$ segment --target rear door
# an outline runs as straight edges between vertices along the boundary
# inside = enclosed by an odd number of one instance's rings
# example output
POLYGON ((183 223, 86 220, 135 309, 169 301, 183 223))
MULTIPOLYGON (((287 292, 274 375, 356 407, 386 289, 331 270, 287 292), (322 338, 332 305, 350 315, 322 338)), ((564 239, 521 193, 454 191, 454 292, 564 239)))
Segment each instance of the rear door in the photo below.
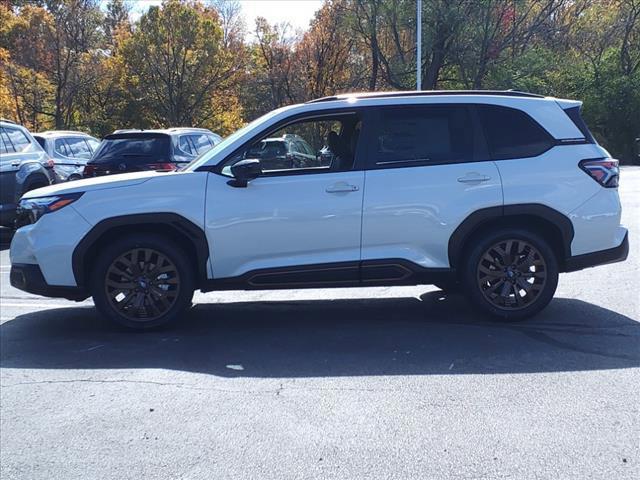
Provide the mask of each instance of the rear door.
MULTIPOLYGON (((448 242, 456 227, 469 215, 479 209, 502 205, 502 188, 498 170, 487 154, 483 139, 475 126, 474 109, 463 104, 439 104, 408 107, 388 107, 377 111, 377 122, 370 141, 363 208, 362 261, 400 259, 423 268, 449 268, 448 242)), ((363 280, 371 280, 364 274, 369 270, 363 269, 363 280)))

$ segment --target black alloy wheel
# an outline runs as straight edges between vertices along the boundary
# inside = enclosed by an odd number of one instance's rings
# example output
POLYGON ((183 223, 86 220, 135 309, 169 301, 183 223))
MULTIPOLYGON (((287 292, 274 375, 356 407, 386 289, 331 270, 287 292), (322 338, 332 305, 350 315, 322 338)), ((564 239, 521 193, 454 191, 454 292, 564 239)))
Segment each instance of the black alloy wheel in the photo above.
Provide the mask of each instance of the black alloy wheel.
POLYGON ((164 325, 177 320, 190 305, 195 287, 194 266, 191 259, 182 248, 169 238, 152 234, 131 234, 111 243, 99 256, 92 269, 91 285, 94 302, 99 312, 110 320, 130 328, 144 330, 164 325))
POLYGON ((543 309, 552 299, 557 286, 559 269, 556 255, 546 240, 534 232, 517 228, 500 228, 473 239, 462 269, 462 281, 463 291, 479 310, 502 320, 517 321, 534 315, 543 309))
POLYGON ((477 267, 477 283, 486 300, 501 309, 521 309, 526 307, 536 300, 546 283, 546 262, 538 250, 529 242, 517 239, 506 239, 491 246, 482 257, 477 267))
POLYGON ((113 260, 106 273, 104 281, 105 292, 114 309, 129 320, 147 322, 156 320, 166 313, 176 303, 180 290, 180 276, 177 268, 171 260, 160 252, 151 248, 135 248, 125 252, 113 260))

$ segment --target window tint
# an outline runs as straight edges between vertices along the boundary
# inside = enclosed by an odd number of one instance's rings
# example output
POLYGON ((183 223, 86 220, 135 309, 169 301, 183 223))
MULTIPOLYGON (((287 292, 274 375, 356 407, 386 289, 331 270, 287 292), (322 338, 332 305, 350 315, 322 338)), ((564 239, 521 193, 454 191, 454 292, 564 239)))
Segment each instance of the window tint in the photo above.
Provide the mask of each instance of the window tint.
POLYGON ((92 159, 92 163, 100 163, 109 162, 115 160, 126 159, 128 164, 145 163, 151 161, 156 162, 169 161, 170 145, 170 138, 166 135, 150 136, 152 135, 135 135, 117 134, 106 138, 102 141, 98 150, 92 159))
POLYGON ((473 157, 473 130, 468 109, 464 106, 433 106, 385 109, 381 111, 379 126, 374 138, 375 164, 382 165, 398 163, 434 163, 471 161, 473 157))
POLYGON ((196 148, 198 155, 207 151, 213 146, 210 142, 208 136, 205 134, 199 134, 197 135, 191 135, 191 139, 196 148))
POLYGON ((45 143, 46 143, 44 138, 40 137, 38 137, 34 136, 35 139, 42 148, 45 149, 45 143))
POLYGON ((189 140, 189 136, 187 135, 183 135, 179 137, 179 148, 185 153, 190 155, 194 155, 196 153, 194 153, 189 140))
POLYGON ((31 144, 29 140, 22 131, 17 129, 11 128, 4 128, 7 137, 5 137, 5 143, 8 136, 9 141, 12 146, 13 151, 17 152, 21 152, 25 151, 29 148, 31 144))
POLYGON ((479 116, 484 130, 488 148, 492 158, 497 159, 523 158, 539 155, 553 146, 554 140, 541 126, 525 113, 519 110, 498 106, 483 105, 478 107, 479 116))
POLYGON ((80 159, 91 159, 91 152, 87 144, 83 138, 75 137, 71 137, 66 139, 67 145, 71 152, 73 157, 80 159))
POLYGON ((316 119, 304 119, 281 128, 265 136, 247 148, 228 162, 227 167, 242 159, 259 159, 264 173, 269 174, 292 172, 297 170, 318 173, 325 171, 344 171, 353 169, 355 157, 357 136, 355 132, 360 123, 356 114, 339 115, 334 118, 323 117, 316 119))
POLYGON ((73 156, 69 150, 66 145, 66 143, 64 139, 56 139, 54 144, 54 148, 55 152, 63 156, 69 157, 73 156))

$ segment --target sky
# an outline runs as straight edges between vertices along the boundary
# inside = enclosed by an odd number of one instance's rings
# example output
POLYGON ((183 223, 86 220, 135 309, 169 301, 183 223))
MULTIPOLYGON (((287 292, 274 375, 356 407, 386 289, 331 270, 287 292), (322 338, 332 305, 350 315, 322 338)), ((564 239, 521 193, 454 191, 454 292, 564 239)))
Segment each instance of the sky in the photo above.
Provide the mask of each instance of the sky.
MULTIPOLYGON (((269 23, 289 22, 294 30, 300 29, 307 30, 310 22, 317 10, 321 7, 323 0, 239 0, 248 30, 252 31, 255 24, 255 18, 261 16, 267 19, 269 23)), ((161 4, 161 0, 131 0, 133 18, 137 18, 152 5, 157 5, 161 4)))

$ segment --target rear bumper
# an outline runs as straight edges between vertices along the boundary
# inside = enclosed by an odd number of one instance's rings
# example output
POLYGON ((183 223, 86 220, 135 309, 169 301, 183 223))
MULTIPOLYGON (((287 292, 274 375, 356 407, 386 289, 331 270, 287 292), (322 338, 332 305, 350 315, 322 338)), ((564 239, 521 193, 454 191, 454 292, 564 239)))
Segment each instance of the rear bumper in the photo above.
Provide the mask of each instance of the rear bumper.
POLYGON ((78 287, 58 286, 52 286, 47 284, 41 271, 39 266, 35 264, 15 264, 11 266, 10 277, 10 282, 13 287, 33 294, 50 297, 67 298, 65 299, 80 301, 86 299, 89 295, 84 291, 78 287))
POLYGON ((627 231, 622 242, 619 246, 609 249, 589 253, 570 257, 565 262, 564 272, 570 272, 580 270, 591 267, 623 261, 627 259, 629 251, 629 246, 628 233, 627 231))

